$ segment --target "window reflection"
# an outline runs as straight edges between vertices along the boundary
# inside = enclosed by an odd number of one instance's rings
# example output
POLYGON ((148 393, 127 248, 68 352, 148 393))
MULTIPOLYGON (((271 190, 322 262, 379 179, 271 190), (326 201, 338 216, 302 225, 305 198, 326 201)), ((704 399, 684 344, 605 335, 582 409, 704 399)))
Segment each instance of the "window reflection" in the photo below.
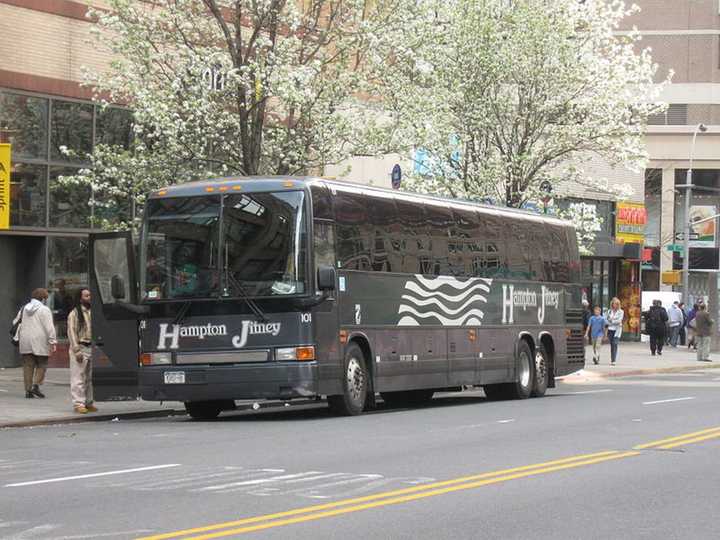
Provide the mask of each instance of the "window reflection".
POLYGON ((92 226, 93 208, 91 201, 91 188, 87 185, 63 185, 59 183, 58 177, 76 175, 80 169, 68 167, 50 167, 50 226, 70 228, 88 228, 92 226))
POLYGON ((40 227, 46 225, 46 195, 47 167, 43 165, 34 165, 22 163, 15 163, 11 170, 11 226, 33 226, 40 227))
POLYGON ((96 144, 103 144, 113 146, 119 146, 125 149, 129 149, 132 138, 132 113, 130 110, 116 107, 109 107, 103 110, 98 108, 96 114, 96 144))
MULTIPOLYGON (((48 242, 48 282, 47 286, 49 291, 48 306, 52 312, 59 340, 65 340, 67 336, 66 319, 75 304, 80 288, 88 285, 88 247, 86 239, 78 238, 67 238, 49 237, 48 242)), ((63 348, 62 342, 59 348, 63 348)))
POLYGON ((23 95, 7 93, 0 93, 0 133, 12 144, 13 160, 24 159, 47 159, 47 128, 48 100, 23 95))
POLYGON ((54 100, 52 105, 51 126, 51 159, 56 161, 87 162, 87 156, 92 150, 93 110, 93 105, 80 103, 54 100), (64 146, 76 153, 76 157, 68 157, 60 150, 64 146))

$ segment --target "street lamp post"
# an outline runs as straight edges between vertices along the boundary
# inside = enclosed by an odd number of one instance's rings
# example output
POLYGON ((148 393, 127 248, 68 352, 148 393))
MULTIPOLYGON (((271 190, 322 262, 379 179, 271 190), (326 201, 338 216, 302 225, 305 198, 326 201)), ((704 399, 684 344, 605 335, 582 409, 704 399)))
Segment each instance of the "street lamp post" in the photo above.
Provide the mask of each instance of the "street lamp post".
POLYGON ((684 225, 683 276, 683 299, 686 303, 690 303, 689 292, 689 240, 691 227, 690 218, 690 202, 692 195, 692 169, 695 141, 698 133, 707 131, 707 127, 701 123, 694 129, 690 153, 689 167, 687 171, 686 179, 685 204, 684 225))

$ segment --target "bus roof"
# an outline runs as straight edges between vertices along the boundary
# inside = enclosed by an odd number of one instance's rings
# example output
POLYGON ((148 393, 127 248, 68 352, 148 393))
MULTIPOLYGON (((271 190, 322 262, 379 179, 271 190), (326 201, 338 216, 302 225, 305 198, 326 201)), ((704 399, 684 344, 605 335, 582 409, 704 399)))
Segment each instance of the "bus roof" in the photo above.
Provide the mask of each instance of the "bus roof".
POLYGON ((345 181, 334 180, 311 176, 234 176, 213 178, 173 185, 151 192, 148 198, 152 199, 168 197, 184 197, 206 195, 212 193, 246 193, 305 189, 312 184, 325 184, 333 190, 349 191, 379 197, 387 197, 392 196, 414 202, 433 202, 464 209, 473 208, 511 217, 539 220, 557 225, 571 227, 571 223, 553 216, 549 216, 526 210, 491 205, 472 201, 383 188, 345 181))

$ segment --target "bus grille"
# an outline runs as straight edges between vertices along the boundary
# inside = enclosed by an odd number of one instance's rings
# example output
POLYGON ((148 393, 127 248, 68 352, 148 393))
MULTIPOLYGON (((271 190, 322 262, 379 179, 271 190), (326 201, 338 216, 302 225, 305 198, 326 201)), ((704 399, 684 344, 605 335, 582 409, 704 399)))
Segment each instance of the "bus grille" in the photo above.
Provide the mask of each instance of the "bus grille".
POLYGON ((583 333, 581 329, 572 329, 566 343, 567 347, 567 352, 568 364, 584 364, 585 360, 584 355, 585 349, 585 345, 583 333))
POLYGON ((565 313, 565 317, 567 325, 581 325, 583 321, 583 315, 584 313, 582 309, 567 309, 565 313))

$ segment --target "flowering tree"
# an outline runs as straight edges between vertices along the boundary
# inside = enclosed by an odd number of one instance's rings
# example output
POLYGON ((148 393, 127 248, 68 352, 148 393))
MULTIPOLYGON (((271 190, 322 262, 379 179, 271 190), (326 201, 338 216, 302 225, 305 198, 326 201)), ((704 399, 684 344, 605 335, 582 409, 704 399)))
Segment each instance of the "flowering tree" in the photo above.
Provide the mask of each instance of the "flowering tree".
POLYGON ((115 207, 128 197, 142 202, 142 194, 161 186, 214 175, 294 174, 321 171, 326 164, 338 162, 352 154, 371 152, 379 138, 371 101, 358 99, 369 87, 366 54, 369 46, 399 23, 412 0, 156 0, 149 2, 109 0, 109 11, 90 10, 89 15, 97 19, 97 47, 109 47, 114 59, 107 72, 87 72, 87 83, 95 88, 99 101, 126 103, 133 111, 134 138, 128 148, 98 144, 89 159, 92 166, 64 182, 92 184, 97 204, 115 207))
POLYGON ((405 140, 429 156, 409 179, 410 189, 472 199, 489 199, 499 204, 520 208, 527 201, 538 201, 540 183, 581 182, 599 188, 583 169, 584 162, 597 155, 613 164, 640 167, 646 157, 642 137, 647 116, 663 110, 664 105, 656 102, 660 88, 652 81, 656 71, 648 50, 638 51, 638 35, 615 35, 620 20, 632 12, 619 0, 450 0, 446 2, 423 2, 426 16, 405 27, 404 46, 395 49, 392 69, 379 77, 385 102, 394 117, 398 144, 405 140))

